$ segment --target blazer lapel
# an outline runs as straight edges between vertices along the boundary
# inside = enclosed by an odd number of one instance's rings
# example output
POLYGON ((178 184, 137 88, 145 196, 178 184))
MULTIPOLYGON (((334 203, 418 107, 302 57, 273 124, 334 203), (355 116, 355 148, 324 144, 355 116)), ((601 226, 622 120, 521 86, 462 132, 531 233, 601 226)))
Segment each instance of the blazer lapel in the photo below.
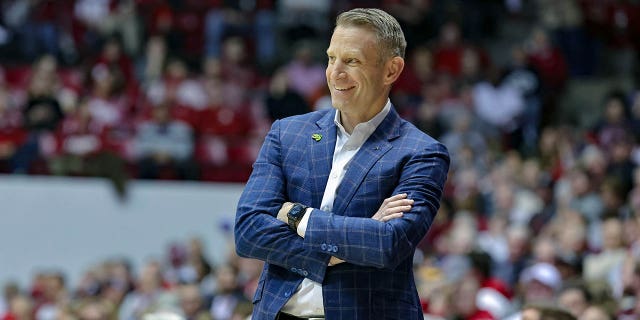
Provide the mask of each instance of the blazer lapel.
POLYGON ((309 144, 310 166, 311 177, 310 181, 312 185, 312 201, 311 206, 315 208, 320 208, 322 200, 332 165, 337 133, 334 121, 335 115, 335 110, 326 113, 321 119, 316 122, 318 131, 309 133, 308 144, 309 144), (312 139, 312 135, 317 133, 321 136, 312 139))
POLYGON ((367 140, 349 163, 344 177, 336 192, 333 210, 334 214, 343 215, 348 203, 350 202, 361 183, 374 164, 386 153, 393 147, 389 141, 399 137, 399 129, 400 119, 393 107, 383 121, 374 132, 367 140))

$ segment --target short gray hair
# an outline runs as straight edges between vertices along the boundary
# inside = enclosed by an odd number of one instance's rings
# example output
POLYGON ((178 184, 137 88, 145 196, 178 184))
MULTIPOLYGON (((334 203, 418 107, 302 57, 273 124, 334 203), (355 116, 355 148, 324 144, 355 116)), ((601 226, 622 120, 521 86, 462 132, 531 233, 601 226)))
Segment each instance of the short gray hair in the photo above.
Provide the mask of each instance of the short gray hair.
POLYGON ((397 20, 392 16, 383 10, 371 8, 357 8, 341 13, 336 20, 336 27, 341 26, 345 27, 350 26, 363 27, 368 28, 375 33, 377 39, 382 49, 381 58, 385 58, 398 56, 404 58, 406 48, 407 44, 402 30, 397 20))

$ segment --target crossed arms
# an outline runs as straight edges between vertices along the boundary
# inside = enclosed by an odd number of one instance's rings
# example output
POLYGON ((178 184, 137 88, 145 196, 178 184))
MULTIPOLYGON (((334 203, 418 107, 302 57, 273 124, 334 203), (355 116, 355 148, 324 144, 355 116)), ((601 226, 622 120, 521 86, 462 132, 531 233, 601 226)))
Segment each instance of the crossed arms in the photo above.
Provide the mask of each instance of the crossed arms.
MULTIPOLYGON (((280 141, 279 123, 276 122, 266 138, 250 179, 239 201, 235 230, 236 250, 240 256, 254 258, 289 269, 293 267, 308 271, 306 277, 321 283, 332 256, 356 265, 383 268, 393 268, 412 254, 417 244, 426 233, 437 211, 449 163, 447 151, 442 145, 435 143, 406 156, 400 175, 391 197, 381 201, 379 210, 370 214, 370 218, 352 217, 348 211, 342 216, 317 209, 311 211, 304 239, 277 216, 285 203, 296 199, 287 199, 287 183, 281 162, 283 149, 280 141), (321 244, 328 242, 341 249, 331 253, 321 249, 321 244)), ((334 259, 331 263, 339 261, 334 259)))

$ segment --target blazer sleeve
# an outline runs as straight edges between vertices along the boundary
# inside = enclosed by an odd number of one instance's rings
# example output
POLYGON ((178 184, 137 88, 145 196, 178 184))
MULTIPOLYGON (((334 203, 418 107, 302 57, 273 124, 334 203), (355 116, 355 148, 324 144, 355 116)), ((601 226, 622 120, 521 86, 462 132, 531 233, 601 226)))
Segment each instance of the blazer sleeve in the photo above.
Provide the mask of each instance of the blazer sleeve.
POLYGON ((257 259, 292 270, 310 279, 322 283, 330 255, 304 246, 303 239, 290 229, 288 225, 276 218, 281 205, 286 202, 285 191, 286 183, 281 165, 280 121, 276 121, 267 135, 257 159, 254 164, 251 176, 239 200, 236 215, 234 231, 237 252, 239 256, 257 259))
POLYGON ((392 269, 413 254, 415 248, 427 232, 438 210, 449 167, 449 156, 445 147, 439 143, 434 143, 426 149, 418 152, 410 157, 403 167, 398 184, 392 194, 408 193, 408 198, 415 200, 411 211, 404 213, 403 217, 384 222, 362 217, 350 217, 347 211, 344 216, 315 209, 311 212, 304 240, 305 246, 311 250, 328 251, 334 256, 350 263, 358 265, 392 269))

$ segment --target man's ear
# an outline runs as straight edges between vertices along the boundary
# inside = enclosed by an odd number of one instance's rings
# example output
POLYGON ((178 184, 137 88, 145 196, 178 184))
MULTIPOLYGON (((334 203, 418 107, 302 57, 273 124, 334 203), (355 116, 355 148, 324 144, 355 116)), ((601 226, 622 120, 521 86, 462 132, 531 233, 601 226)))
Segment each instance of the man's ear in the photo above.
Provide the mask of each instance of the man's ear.
POLYGON ((386 70, 384 81, 385 85, 389 85, 393 83, 397 80, 404 68, 405 63, 403 57, 396 56, 387 61, 385 66, 386 70))

